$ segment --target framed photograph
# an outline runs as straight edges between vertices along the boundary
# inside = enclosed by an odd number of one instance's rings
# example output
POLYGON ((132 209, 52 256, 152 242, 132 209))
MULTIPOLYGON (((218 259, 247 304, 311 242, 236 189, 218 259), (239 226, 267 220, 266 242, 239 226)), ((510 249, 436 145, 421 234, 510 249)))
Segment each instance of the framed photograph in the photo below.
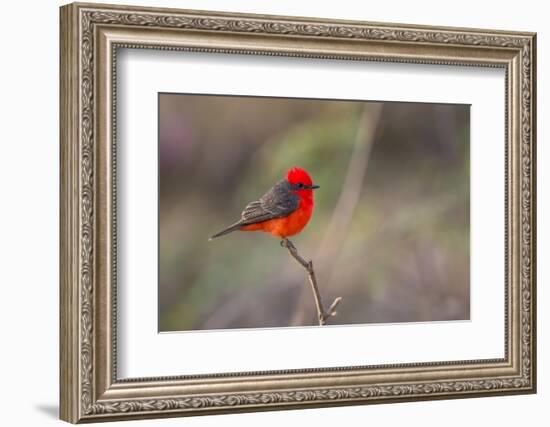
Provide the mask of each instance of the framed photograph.
POLYGON ((61 54, 60 115, 61 154, 60 417, 72 423, 297 408, 528 393, 536 391, 536 330, 535 33, 419 26, 72 3, 61 8, 61 54))

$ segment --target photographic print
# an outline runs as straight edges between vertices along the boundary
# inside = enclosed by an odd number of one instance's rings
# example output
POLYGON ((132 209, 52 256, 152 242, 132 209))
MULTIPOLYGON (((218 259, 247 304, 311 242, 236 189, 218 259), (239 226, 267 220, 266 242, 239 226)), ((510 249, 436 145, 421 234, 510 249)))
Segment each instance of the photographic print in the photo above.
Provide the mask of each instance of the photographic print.
POLYGON ((231 96, 160 93, 159 98, 159 326, 160 332, 223 329, 466 320, 470 318, 470 242, 469 105, 231 96))

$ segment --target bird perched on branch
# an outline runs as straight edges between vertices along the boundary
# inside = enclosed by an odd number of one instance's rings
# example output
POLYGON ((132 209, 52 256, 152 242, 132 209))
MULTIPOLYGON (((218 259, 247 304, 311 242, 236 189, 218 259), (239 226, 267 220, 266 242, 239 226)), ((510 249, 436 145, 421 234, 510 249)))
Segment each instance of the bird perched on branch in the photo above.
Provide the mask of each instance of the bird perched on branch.
POLYGON ((310 219, 314 208, 313 190, 320 187, 314 184, 309 174, 302 168, 294 167, 288 171, 285 178, 279 181, 259 199, 248 204, 241 214, 241 218, 235 223, 212 236, 210 240, 237 230, 244 231, 264 231, 282 239, 298 234, 306 226, 310 219))

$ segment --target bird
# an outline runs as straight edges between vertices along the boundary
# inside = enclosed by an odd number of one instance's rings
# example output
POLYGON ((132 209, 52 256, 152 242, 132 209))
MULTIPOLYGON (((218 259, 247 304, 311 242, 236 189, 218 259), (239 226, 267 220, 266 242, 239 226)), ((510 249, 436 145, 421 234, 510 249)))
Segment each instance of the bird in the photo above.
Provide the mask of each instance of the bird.
POLYGON ((293 167, 287 171, 285 178, 280 180, 260 198, 247 204, 242 212, 241 217, 238 221, 210 237, 209 241, 235 231, 262 231, 284 240, 301 232, 308 223, 312 215, 314 207, 314 200, 313 191, 321 187, 312 183, 312 179, 305 169, 298 167, 293 167))

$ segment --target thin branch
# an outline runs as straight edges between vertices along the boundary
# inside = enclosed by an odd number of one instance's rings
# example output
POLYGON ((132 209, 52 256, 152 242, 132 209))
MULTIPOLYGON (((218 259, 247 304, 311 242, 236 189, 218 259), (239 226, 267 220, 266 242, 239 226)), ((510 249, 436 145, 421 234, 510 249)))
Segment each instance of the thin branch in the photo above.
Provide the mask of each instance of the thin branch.
POLYGON ((312 261, 307 261, 300 256, 295 246, 289 239, 286 238, 281 241, 281 246, 285 247, 296 261, 306 269, 314 297, 318 316, 319 325, 321 326, 325 325, 327 319, 337 314, 336 308, 343 299, 340 297, 336 298, 330 306, 328 311, 325 311, 323 305, 314 270, 312 261))
MULTIPOLYGON (((373 146, 383 107, 381 103, 365 103, 357 127, 353 149, 349 159, 345 177, 341 187, 340 194, 315 257, 321 264, 319 275, 325 279, 325 286, 331 289, 336 265, 339 259, 338 255, 341 250, 362 192, 364 179, 368 165, 371 151, 373 146)), ((305 314, 303 310, 297 310, 293 318, 292 324, 302 324, 305 314)), ((306 298, 305 294, 302 294, 301 299, 306 298)))

